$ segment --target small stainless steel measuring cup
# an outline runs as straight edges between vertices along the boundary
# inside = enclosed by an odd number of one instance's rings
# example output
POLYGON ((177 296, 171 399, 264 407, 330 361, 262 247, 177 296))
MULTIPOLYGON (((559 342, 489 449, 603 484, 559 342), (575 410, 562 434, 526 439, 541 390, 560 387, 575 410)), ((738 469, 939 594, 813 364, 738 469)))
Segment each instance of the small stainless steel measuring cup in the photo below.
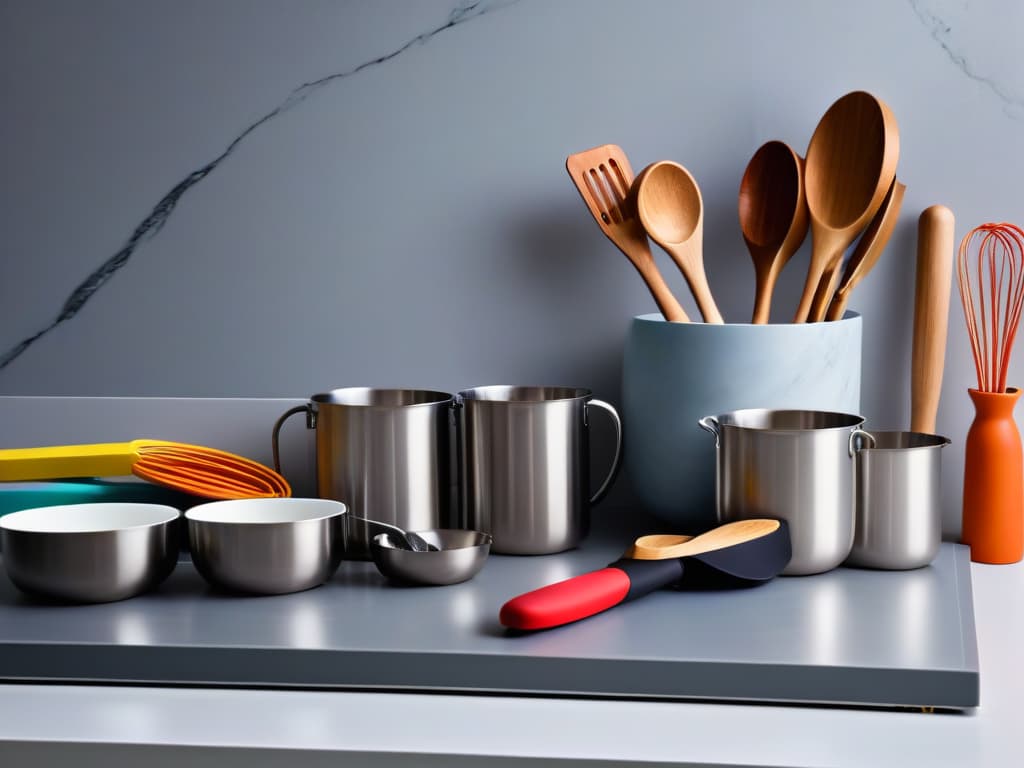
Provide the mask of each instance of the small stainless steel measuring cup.
POLYGON ((941 449, 951 441, 943 436, 905 431, 876 431, 860 432, 861 439, 855 447, 855 527, 854 544, 845 564, 880 569, 903 570, 923 567, 934 559, 941 543, 941 449))
POLYGON ((477 531, 454 529, 435 529, 414 532, 421 540, 430 546, 431 550, 418 550, 408 549, 398 543, 394 534, 384 533, 374 536, 370 544, 373 561, 382 575, 396 582, 423 585, 448 585, 460 583, 470 579, 481 570, 489 554, 492 538, 489 534, 477 531))

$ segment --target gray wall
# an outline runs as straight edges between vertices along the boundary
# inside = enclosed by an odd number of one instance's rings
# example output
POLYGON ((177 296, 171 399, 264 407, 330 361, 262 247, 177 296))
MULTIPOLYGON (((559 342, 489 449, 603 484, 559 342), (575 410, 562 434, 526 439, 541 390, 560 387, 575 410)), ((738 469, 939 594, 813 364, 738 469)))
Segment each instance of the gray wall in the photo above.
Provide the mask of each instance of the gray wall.
MULTIPOLYGON (((908 188, 901 219, 886 255, 850 303, 865 316, 863 411, 875 426, 907 425, 915 231, 919 211, 942 202, 957 214, 957 238, 981 221, 1023 219, 1018 181, 1024 170, 1024 59, 1017 52, 1024 7, 1009 0, 974 7, 954 0, 843 2, 499 1, 325 1, 5 2, 0 3, 0 233, 0 356, 0 395, 299 396, 355 383, 456 389, 491 382, 571 382, 618 403, 622 344, 630 316, 653 310, 640 280, 589 219, 563 168, 566 154, 607 141, 623 145, 637 168, 658 159, 673 158, 691 169, 703 189, 709 279, 727 320, 748 317, 754 278, 736 222, 736 191, 744 165, 761 142, 781 137, 802 152, 822 111, 847 90, 867 89, 887 100, 898 118, 903 145, 898 175, 908 188), (19 342, 47 330, 18 355, 19 342)), ((962 442, 972 414, 965 391, 974 377, 959 304, 954 298, 939 430, 957 441, 947 455, 947 528, 957 527, 962 442)), ((775 304, 784 320, 799 294, 808 253, 806 245, 784 273, 775 304)), ((683 282, 663 258, 672 286, 683 296, 683 282)), ((1021 383, 1022 351, 1009 378, 1021 383)))

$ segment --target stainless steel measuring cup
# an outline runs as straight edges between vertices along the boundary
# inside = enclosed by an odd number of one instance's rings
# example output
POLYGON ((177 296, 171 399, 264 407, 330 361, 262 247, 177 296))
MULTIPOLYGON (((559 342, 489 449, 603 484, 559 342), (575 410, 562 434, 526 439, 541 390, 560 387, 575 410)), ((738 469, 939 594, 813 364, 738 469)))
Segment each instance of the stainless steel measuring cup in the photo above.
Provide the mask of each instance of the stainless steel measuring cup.
POLYGON ((951 442, 948 438, 937 435, 904 431, 876 431, 864 432, 855 456, 855 533, 853 546, 846 564, 872 568, 902 570, 923 567, 934 559, 941 543, 941 449, 951 442))
MULTIPOLYGON (((281 425, 293 414, 306 413, 307 427, 316 429, 316 467, 318 496, 345 502, 354 517, 368 518, 410 530, 445 528, 453 514, 450 448, 454 398, 448 393, 427 390, 350 387, 313 395, 308 403, 290 409, 275 422, 272 435, 275 467, 280 470, 278 438, 281 425)), ((350 559, 369 559, 372 532, 367 523, 352 519, 345 522, 345 556, 350 559)))
POLYGON ((552 554, 577 546, 589 531, 589 507, 602 498, 617 474, 620 463, 622 432, 618 413, 609 403, 593 398, 589 389, 567 387, 494 385, 465 390, 458 394, 464 462, 464 501, 469 527, 493 535, 492 551, 507 554, 552 554), (589 479, 589 408, 601 408, 611 417, 616 433, 616 446, 611 468, 596 492, 591 493, 589 479))
POLYGON ((801 575, 824 572, 841 564, 850 552, 854 534, 853 457, 863 418, 856 415, 822 411, 749 409, 700 418, 699 425, 716 436, 717 452, 717 509, 720 522, 766 517, 787 520, 792 542, 792 558, 782 574, 801 575))

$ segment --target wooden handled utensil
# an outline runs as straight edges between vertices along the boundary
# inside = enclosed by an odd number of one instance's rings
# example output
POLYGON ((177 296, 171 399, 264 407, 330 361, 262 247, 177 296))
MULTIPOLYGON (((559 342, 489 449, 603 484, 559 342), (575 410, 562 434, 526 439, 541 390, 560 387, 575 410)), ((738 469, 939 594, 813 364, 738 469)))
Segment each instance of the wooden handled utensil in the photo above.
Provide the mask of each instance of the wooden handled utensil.
POLYGON ((659 536, 641 537, 623 558, 603 569, 549 585, 511 599, 500 610, 500 621, 505 627, 521 630, 538 630, 564 625, 596 614, 621 603, 637 599, 665 586, 675 585, 685 588, 712 588, 750 586, 768 581, 781 573, 791 558, 791 545, 787 523, 775 520, 749 520, 726 524, 699 536, 659 536), (647 559, 636 559, 628 555, 634 552, 644 554, 647 559))
POLYGON ((954 215, 950 209, 941 205, 934 205, 924 210, 919 218, 918 231, 911 375, 911 431, 934 434, 943 375, 954 252, 954 215))
MULTIPOLYGON (((894 179, 899 152, 899 134, 895 118, 887 105, 869 93, 858 91, 843 96, 829 108, 814 131, 806 154, 805 181, 813 248, 806 281, 794 322, 807 322, 819 284, 826 273, 838 278, 836 267, 846 249, 875 215, 894 179)), ((825 295, 831 296, 836 286, 828 284, 825 295)))
POLYGON ((626 256, 641 275, 665 319, 676 322, 687 322, 689 318, 665 282, 653 259, 646 234, 636 214, 635 202, 630 193, 633 177, 633 171, 623 150, 616 145, 607 144, 568 156, 566 163, 567 171, 589 210, 603 232, 626 256))
POLYGON ((755 301, 752 323, 763 324, 769 321, 771 297, 780 272, 804 241, 809 223, 804 186, 804 161, 788 145, 780 141, 769 141, 758 149, 748 164, 741 181, 738 204, 740 227, 755 267, 756 284, 755 301))
POLYGON ((703 231, 703 205, 699 188, 693 177, 682 165, 669 161, 661 161, 648 165, 635 180, 633 186, 639 218, 648 235, 670 255, 682 272, 695 298, 706 323, 725 323, 714 301, 705 274, 702 251, 703 231))
MULTIPOLYGON (((895 179, 884 201, 860 239, 844 270, 842 278, 835 293, 829 297, 827 291, 833 280, 833 275, 827 274, 819 284, 820 296, 816 295, 812 311, 812 321, 826 320, 833 321, 843 318, 851 292, 876 264, 891 236, 899 216, 906 187, 895 179), (822 310, 825 305, 828 311, 822 310)), ((840 266, 837 262, 835 270, 840 266)))

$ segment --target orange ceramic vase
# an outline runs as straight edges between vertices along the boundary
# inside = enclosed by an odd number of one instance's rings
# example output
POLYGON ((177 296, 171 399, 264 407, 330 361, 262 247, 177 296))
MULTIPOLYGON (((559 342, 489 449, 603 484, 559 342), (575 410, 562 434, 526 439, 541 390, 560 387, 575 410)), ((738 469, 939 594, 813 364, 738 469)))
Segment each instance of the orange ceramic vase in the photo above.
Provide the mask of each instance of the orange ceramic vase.
POLYGON ((962 541, 971 547, 971 559, 976 562, 1002 564, 1019 562, 1024 556, 1024 457, 1020 435, 1013 416, 1013 409, 1021 394, 1020 389, 1010 388, 1004 393, 992 393, 969 389, 969 394, 975 406, 976 415, 966 438, 962 530, 962 541))

